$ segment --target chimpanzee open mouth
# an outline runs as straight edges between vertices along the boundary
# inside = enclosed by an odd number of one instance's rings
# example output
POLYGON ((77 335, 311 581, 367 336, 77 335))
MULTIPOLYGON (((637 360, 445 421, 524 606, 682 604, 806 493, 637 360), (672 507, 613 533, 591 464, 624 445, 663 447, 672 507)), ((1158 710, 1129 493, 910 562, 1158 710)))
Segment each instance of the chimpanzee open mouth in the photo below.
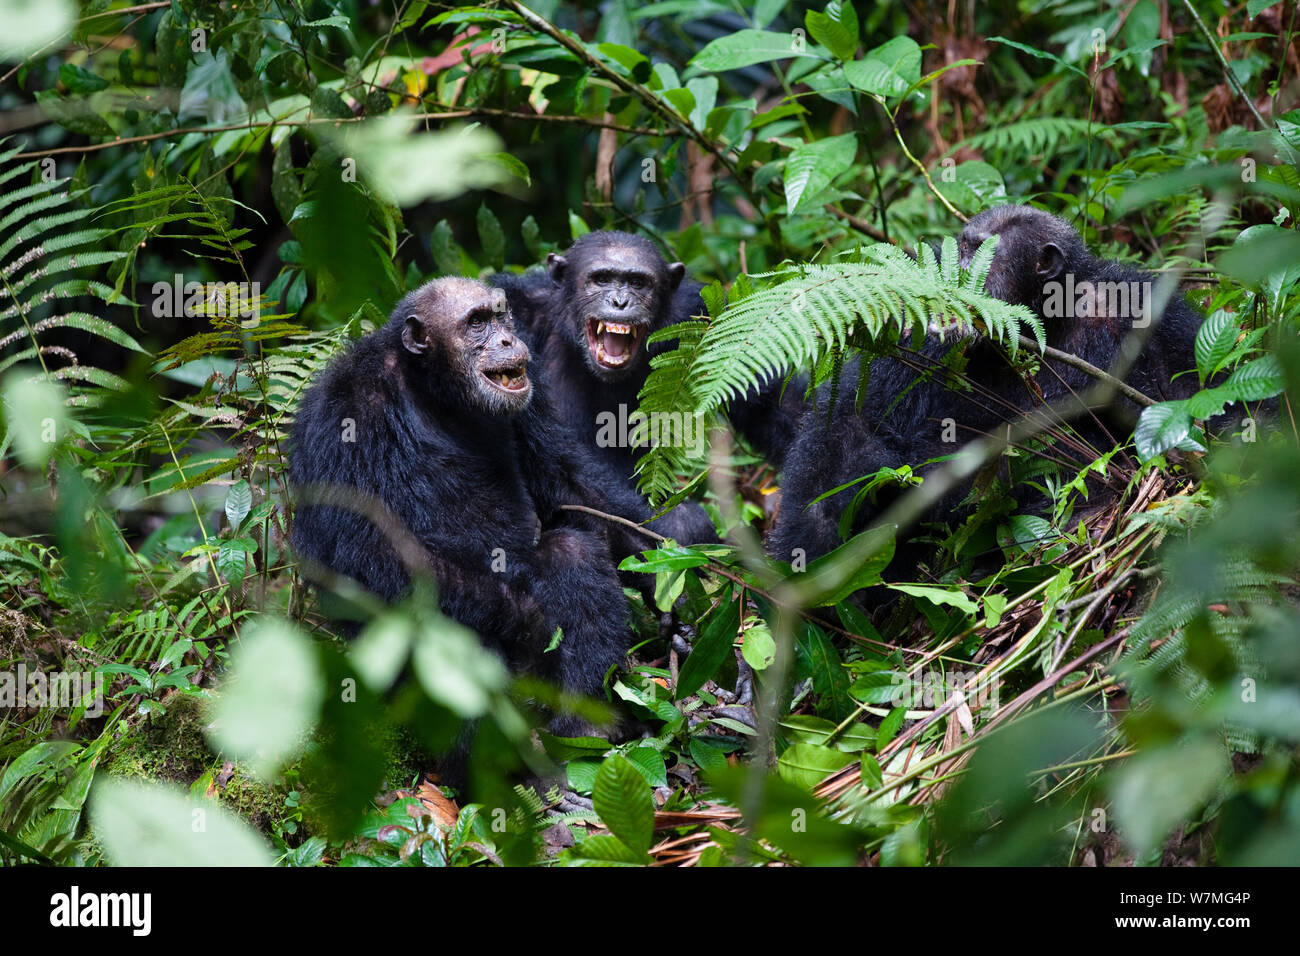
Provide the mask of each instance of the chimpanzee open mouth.
POLYGON ((518 392, 527 389, 529 384, 525 366, 520 365, 506 368, 482 370, 481 374, 495 387, 510 392, 518 392))
POLYGON ((625 366, 635 358, 646 331, 646 327, 642 325, 634 325, 596 319, 587 319, 586 330, 589 350, 599 364, 604 367, 613 369, 625 366))

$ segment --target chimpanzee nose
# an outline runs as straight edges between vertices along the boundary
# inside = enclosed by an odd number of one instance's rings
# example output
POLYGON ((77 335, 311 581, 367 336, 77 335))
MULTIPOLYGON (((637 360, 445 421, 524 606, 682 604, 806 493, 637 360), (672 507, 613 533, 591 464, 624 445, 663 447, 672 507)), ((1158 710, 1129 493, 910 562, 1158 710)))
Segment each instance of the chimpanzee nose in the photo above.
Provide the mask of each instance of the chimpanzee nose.
POLYGON ((627 308, 630 303, 630 296, 625 292, 615 292, 611 294, 610 302, 613 307, 621 310, 627 308))
POLYGON ((516 343, 515 337, 510 334, 506 333, 502 335, 500 345, 504 348, 513 348, 516 343))

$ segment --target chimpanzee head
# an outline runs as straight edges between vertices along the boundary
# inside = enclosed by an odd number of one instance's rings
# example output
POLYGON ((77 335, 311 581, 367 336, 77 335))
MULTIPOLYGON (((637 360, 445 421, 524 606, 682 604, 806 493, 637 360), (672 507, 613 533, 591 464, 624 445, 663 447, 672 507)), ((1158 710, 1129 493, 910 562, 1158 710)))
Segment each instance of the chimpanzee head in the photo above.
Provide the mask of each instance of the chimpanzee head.
POLYGON ((473 280, 447 276, 427 283, 400 301, 390 321, 400 327, 401 344, 407 356, 407 366, 418 378, 412 385, 451 404, 478 410, 494 416, 507 416, 519 412, 529 403, 532 387, 527 372, 529 349, 514 333, 513 319, 501 290, 491 289, 473 280))
POLYGON ((582 236, 565 255, 550 254, 547 267, 552 280, 563 288, 563 314, 557 317, 570 341, 585 354, 587 365, 596 377, 607 382, 625 378, 645 363, 642 347, 648 334, 664 326, 668 322, 672 297, 686 272, 681 262, 667 263, 652 243, 641 237, 619 232, 596 232, 582 236))
POLYGON ((1029 206, 1005 205, 984 211, 967 222, 959 238, 960 261, 963 266, 968 266, 982 242, 994 234, 999 237, 994 259, 985 283, 985 292, 1008 303, 1026 305, 1041 316, 1045 285, 1050 282, 1061 282, 1065 273, 1089 271, 1090 255, 1077 231, 1064 220, 1029 206))

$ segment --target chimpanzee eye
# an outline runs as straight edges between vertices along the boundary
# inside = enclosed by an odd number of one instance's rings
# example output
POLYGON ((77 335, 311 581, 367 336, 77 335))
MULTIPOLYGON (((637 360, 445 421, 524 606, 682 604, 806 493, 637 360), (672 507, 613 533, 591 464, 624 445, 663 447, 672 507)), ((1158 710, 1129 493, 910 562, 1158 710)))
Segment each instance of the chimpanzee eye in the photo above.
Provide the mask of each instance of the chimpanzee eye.
POLYGON ((629 279, 629 284, 632 288, 640 290, 646 288, 647 284, 645 277, 641 276, 634 276, 629 279))
POLYGON ((608 284, 611 280, 611 274, 606 271, 598 271, 591 274, 591 281, 599 285, 603 285, 608 284))

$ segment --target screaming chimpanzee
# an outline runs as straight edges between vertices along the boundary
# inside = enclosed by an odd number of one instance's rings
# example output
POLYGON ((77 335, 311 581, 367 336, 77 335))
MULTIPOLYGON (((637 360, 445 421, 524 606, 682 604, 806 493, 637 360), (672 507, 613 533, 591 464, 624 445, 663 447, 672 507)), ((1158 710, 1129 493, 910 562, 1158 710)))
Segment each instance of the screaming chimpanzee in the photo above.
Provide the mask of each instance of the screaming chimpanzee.
MULTIPOLYGON (((803 423, 787 460, 781 513, 768 545, 773 556, 786 561, 803 554, 810 560, 838 546, 840 518, 860 489, 858 485, 810 505, 821 494, 885 467, 916 466, 955 452, 963 442, 1034 409, 1086 391, 1095 382, 1087 373, 1045 356, 1030 388, 997 345, 983 338, 967 344, 964 390, 940 361, 955 345, 930 335, 922 348, 872 362, 860 413, 852 395, 858 376, 857 363, 846 363, 841 392, 833 405, 825 387, 803 423), (958 438, 947 420, 965 433, 958 438)), ((1004 301, 1027 306, 1043 320, 1048 344, 1105 370, 1112 367, 1127 333, 1155 322, 1154 330, 1125 381, 1155 400, 1187 397, 1197 387, 1195 374, 1172 377, 1195 367, 1193 342, 1202 317, 1178 294, 1171 297, 1161 316, 1152 315, 1155 276, 1092 256, 1075 229, 1062 219, 1029 207, 1009 205, 982 212, 967 223, 958 242, 962 264, 967 267, 981 243, 994 234, 1000 237, 984 289, 1004 301)), ((1108 409, 1077 421, 1076 450, 1103 443, 1102 451, 1133 427, 1135 405, 1122 397, 1108 409)), ((870 525, 877 511, 863 501, 849 530, 854 534, 870 525)), ((967 492, 963 488, 941 501, 932 516, 944 517, 967 492)))
MULTIPOLYGON (((638 406, 638 394, 649 373, 649 357, 670 346, 645 343, 649 334, 705 311, 698 284, 686 279, 682 263, 668 263, 648 239, 620 232, 593 232, 580 237, 565 255, 549 255, 546 271, 522 275, 498 274, 488 281, 505 289, 512 308, 539 353, 557 412, 577 431, 581 443, 609 469, 610 480, 633 490, 636 461, 642 450, 622 439, 629 433, 625 425, 638 406)), ((801 403, 802 389, 793 383, 779 402, 774 398, 781 381, 754 391, 737 408, 744 419, 744 433, 762 451, 778 461, 792 437, 798 415, 790 409, 801 403)), ((687 501, 652 527, 684 544, 715 540, 713 526, 700 506, 687 501)), ((650 512, 642 500, 636 520, 643 520, 650 512)), ((700 433, 690 439, 704 441, 700 433)))
POLYGON ((501 294, 467 279, 445 278, 425 284, 399 302, 388 323, 362 339, 332 363, 305 395, 292 431, 290 476, 298 499, 292 541, 300 558, 356 581, 385 600, 394 601, 409 588, 411 555, 365 513, 379 507, 416 542, 415 555, 436 579, 441 610, 472 629, 515 670, 527 670, 585 694, 599 692, 607 670, 622 659, 628 636, 626 603, 603 535, 568 523, 560 505, 580 501, 586 463, 544 405, 528 374, 529 348, 517 337, 501 294), (558 651, 543 654, 557 627, 564 632, 558 651))
MULTIPOLYGON (((618 515, 641 522, 651 515, 648 505, 635 491, 634 473, 639 449, 630 442, 629 420, 638 407, 638 393, 649 371, 649 354, 664 346, 645 346, 648 334, 691 315, 690 299, 699 302, 697 291, 678 297, 685 271, 682 263, 668 263, 647 239, 617 232, 584 234, 566 255, 549 255, 546 273, 498 274, 488 280, 505 290, 511 309, 535 346, 556 414, 569 425, 575 440, 599 463, 604 473, 602 492, 618 500, 618 515)), ((652 528, 684 544, 716 540, 711 520, 699 505, 687 501, 655 523, 652 528)), ((648 540, 611 529, 618 556, 647 548, 648 540)), ((678 436, 703 441, 702 436, 678 436)))

